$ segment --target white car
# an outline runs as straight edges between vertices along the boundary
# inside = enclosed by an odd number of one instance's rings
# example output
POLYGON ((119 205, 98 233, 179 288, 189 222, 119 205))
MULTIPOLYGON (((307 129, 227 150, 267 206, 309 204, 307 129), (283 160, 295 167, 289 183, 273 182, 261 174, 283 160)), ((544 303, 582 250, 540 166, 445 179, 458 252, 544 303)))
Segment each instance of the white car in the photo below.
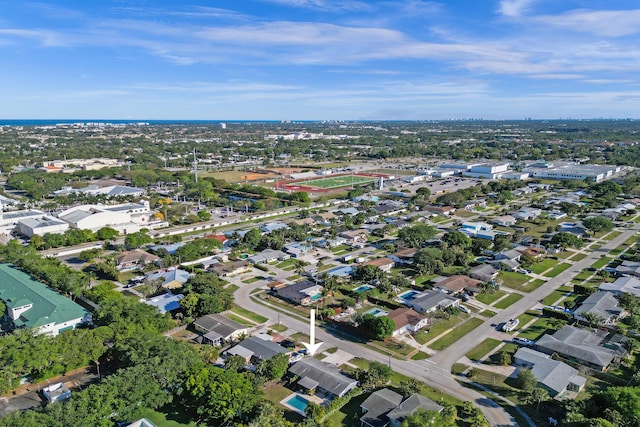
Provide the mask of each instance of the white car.
POLYGON ((467 313, 467 314, 471 312, 471 310, 467 307, 463 305, 458 305, 458 308, 465 313, 467 313))
POLYGON ((532 347, 535 343, 534 341, 524 338, 518 337, 514 337, 513 340, 514 343, 521 345, 532 347))

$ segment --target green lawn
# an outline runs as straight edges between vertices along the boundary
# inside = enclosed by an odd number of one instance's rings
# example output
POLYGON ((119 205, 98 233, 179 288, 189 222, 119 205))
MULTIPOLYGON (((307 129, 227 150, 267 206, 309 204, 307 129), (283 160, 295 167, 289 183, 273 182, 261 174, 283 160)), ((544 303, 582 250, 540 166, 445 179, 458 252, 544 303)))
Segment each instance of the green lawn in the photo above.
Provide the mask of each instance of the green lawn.
POLYGON ((544 334, 548 332, 552 333, 554 331, 548 323, 549 318, 539 318, 530 326, 523 331, 518 334, 519 337, 526 338, 534 341, 541 337, 544 334))
POLYGON ((377 181, 377 178, 368 176, 348 175, 344 175, 342 176, 338 176, 326 178, 321 178, 295 182, 294 185, 300 185, 314 187, 324 189, 329 189, 347 187, 353 185, 358 185, 377 181))
POLYGON ((621 235, 623 233, 619 231, 613 231, 604 237, 603 240, 609 241, 614 239, 621 235))
POLYGON ((434 323, 430 326, 428 330, 423 330, 417 333, 414 337, 420 344, 424 344, 429 340, 433 339, 447 330, 454 327, 461 322, 460 318, 456 316, 452 316, 448 319, 434 319, 434 323))
POLYGON ((246 284, 251 284, 264 279, 262 276, 255 276, 257 277, 252 277, 241 281, 246 284))
POLYGON ((249 321, 244 318, 238 316, 231 313, 227 313, 225 317, 229 318, 229 319, 246 326, 251 326, 249 327, 255 326, 255 324, 249 321))
POLYGON ((478 345, 473 349, 465 355, 471 360, 477 361, 478 360, 485 356, 499 345, 501 341, 496 339, 490 338, 486 338, 483 342, 478 345))
POLYGON ((560 290, 556 290, 543 299, 542 303, 545 305, 553 305, 565 295, 567 293, 560 290))
POLYGON ((506 292, 501 290, 499 290, 492 293, 482 293, 476 294, 475 299, 485 304, 489 305, 506 294, 506 292))
POLYGON ((567 263, 561 263, 555 267, 551 270, 545 273, 544 276, 549 277, 554 277, 571 267, 571 264, 567 263))
POLYGON ((548 258, 544 260, 531 266, 531 271, 536 274, 541 274, 545 271, 557 265, 558 261, 550 258, 548 258))
POLYGON ((492 305, 496 308, 500 309, 504 309, 508 307, 514 303, 522 298, 522 295, 518 294, 511 294, 492 305))
POLYGON ((458 326, 447 334, 430 345, 431 348, 435 350, 441 350, 447 347, 455 342, 459 339, 479 326, 485 322, 481 319, 477 318, 472 318, 458 326))
POLYGON ((188 416, 178 411, 174 413, 168 414, 147 408, 138 411, 135 418, 146 418, 152 422, 158 427, 195 427, 197 426, 196 422, 190 420, 188 416))
POLYGON ((267 321, 268 319, 258 314, 248 310, 242 307, 236 306, 234 306, 231 310, 232 312, 256 322, 257 323, 263 323, 267 321))
POLYGON ((502 284, 507 287, 517 289, 530 279, 524 274, 515 272, 501 271, 498 276, 498 279, 501 279, 503 283, 502 284))
POLYGON ((591 267, 598 269, 599 269, 605 266, 611 261, 612 261, 612 258, 608 257, 602 257, 602 258, 592 264, 591 267))
POLYGON ((411 357, 412 360, 423 360, 429 358, 429 354, 428 354, 424 352, 420 351, 411 357))
POLYGON ((545 281, 541 279, 535 279, 526 285, 518 289, 521 291, 524 292, 531 292, 533 291, 545 283, 545 281))
POLYGON ((490 310, 484 310, 479 313, 479 314, 485 317, 492 317, 496 315, 497 313, 490 310))
POLYGON ((538 315, 531 312, 526 312, 518 316, 519 323, 519 327, 523 327, 530 321, 539 317, 538 315))
POLYGON ((585 258, 587 255, 583 253, 575 253, 570 259, 571 261, 576 262, 581 260, 585 258))

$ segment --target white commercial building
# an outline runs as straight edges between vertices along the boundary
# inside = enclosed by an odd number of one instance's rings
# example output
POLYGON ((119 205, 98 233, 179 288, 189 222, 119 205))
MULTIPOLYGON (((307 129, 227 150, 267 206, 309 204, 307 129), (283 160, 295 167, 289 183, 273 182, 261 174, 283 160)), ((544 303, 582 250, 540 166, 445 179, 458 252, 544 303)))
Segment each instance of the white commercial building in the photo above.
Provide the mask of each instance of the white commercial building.
POLYGON ((83 205, 71 208, 58 214, 58 218, 68 223, 73 228, 97 231, 105 227, 113 228, 123 234, 128 234, 138 232, 142 227, 146 227, 149 222, 152 214, 147 201, 143 201, 141 204, 131 203, 116 205, 83 205))
POLYGON ((69 229, 69 224, 66 222, 48 215, 34 218, 28 218, 20 220, 18 224, 18 229, 20 233, 28 237, 32 237, 34 235, 38 235, 42 236, 46 234, 62 234, 69 229))
POLYGON ((17 230, 19 222, 26 219, 31 218, 35 218, 44 216, 46 214, 44 212, 37 210, 19 210, 21 211, 4 212, 0 214, 0 234, 4 234, 8 235, 15 230, 17 230))

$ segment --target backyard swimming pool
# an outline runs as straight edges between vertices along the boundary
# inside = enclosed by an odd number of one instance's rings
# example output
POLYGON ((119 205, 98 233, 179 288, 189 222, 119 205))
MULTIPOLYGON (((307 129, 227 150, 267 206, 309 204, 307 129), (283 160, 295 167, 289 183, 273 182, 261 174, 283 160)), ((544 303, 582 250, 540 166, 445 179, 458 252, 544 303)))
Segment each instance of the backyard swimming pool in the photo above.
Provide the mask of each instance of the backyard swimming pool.
POLYGON ((353 291, 358 292, 363 292, 374 288, 373 286, 369 285, 361 285, 354 289, 353 290, 353 291))
POLYGON ((384 316, 388 314, 388 312, 384 310, 377 308, 372 308, 374 309, 369 310, 363 314, 371 314, 375 316, 376 317, 384 316))
POLYGON ((415 296, 419 294, 420 292, 414 290, 410 290, 399 295, 398 298, 405 300, 411 300, 415 298, 415 296))
POLYGON ((284 402, 293 407, 299 411, 304 414, 309 403, 309 401, 301 396, 297 394, 296 394, 291 397, 284 402))

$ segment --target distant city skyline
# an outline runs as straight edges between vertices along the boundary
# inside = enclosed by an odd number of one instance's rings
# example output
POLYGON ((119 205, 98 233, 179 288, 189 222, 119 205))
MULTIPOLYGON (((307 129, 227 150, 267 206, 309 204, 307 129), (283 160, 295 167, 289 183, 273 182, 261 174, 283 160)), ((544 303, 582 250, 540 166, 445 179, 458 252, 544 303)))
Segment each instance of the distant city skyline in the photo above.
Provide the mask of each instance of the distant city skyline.
POLYGON ((637 1, 571 0, 419 1, 297 0, 191 1, 106 0, 99 2, 56 1, 45 2, 4 2, 0 19, 0 119, 55 119, 102 118, 129 120, 384 120, 611 118, 640 118, 640 6, 637 1))

